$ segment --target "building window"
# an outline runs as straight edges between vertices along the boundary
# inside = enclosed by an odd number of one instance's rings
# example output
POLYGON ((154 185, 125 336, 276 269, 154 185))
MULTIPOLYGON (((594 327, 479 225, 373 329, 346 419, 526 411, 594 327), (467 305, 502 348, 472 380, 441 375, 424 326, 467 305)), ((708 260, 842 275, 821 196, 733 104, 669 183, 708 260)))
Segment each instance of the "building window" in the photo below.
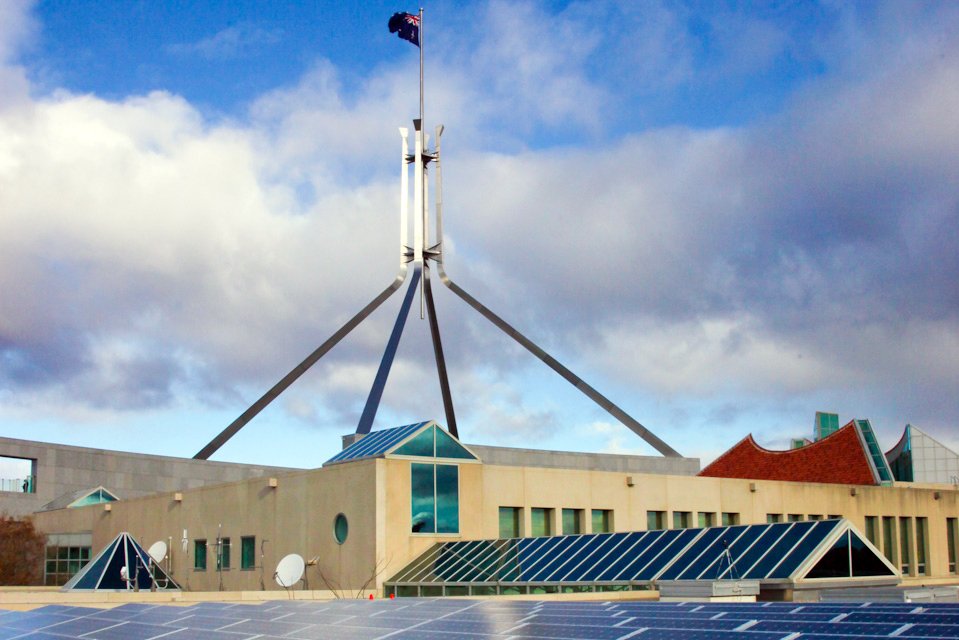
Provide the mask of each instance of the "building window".
POLYGON ((255 536, 245 536, 241 538, 241 570, 249 570, 255 568, 255 547, 255 536))
POLYGON ((592 509, 592 533, 607 533, 612 531, 612 510, 596 509, 592 509))
POLYGON ((343 513, 339 513, 334 519, 333 528, 334 538, 338 544, 343 544, 347 539, 349 530, 347 517, 343 513))
POLYGON ((788 514, 787 518, 788 522, 798 522, 803 520, 803 515, 801 514, 788 514))
POLYGON ((864 522, 865 526, 865 533, 866 537, 872 544, 878 548, 880 547, 878 524, 878 516, 869 516, 867 515, 864 522))
POLYGON ((957 538, 959 538, 959 531, 957 531, 957 523, 959 523, 959 519, 955 518, 947 518, 946 523, 947 531, 946 531, 948 555, 948 572, 951 574, 957 574, 957 538))
POLYGON ((207 540, 194 540, 194 569, 198 571, 205 571, 207 568, 207 540))
POLYGON ((48 586, 62 586, 91 560, 92 535, 88 533, 83 534, 52 534, 47 536, 44 570, 44 584, 48 586))
POLYGON ((783 515, 778 513, 767 513, 766 518, 766 523, 777 523, 782 522, 783 515))
POLYGON ((456 465, 417 463, 411 463, 411 532, 416 533, 459 533, 458 469, 456 465))
POLYGON ((531 509, 531 533, 533 537, 544 536, 548 536, 552 535, 552 529, 553 509, 547 508, 539 508, 535 507, 531 509))
POLYGON ((499 507, 499 538, 517 538, 522 536, 522 508, 518 507, 499 507))
POLYGON ((230 569, 231 559, 230 557, 231 541, 229 537, 220 539, 218 548, 217 569, 218 571, 230 569))
POLYGON ((731 512, 722 512, 722 526, 731 526, 738 525, 740 521, 740 514, 731 512))
POLYGON ((916 527, 916 571, 918 575, 927 575, 927 570, 928 529, 927 524, 927 518, 923 517, 917 517, 915 525, 916 527))
POLYGON ((673 513, 673 529, 682 529, 689 528, 691 524, 691 518, 692 516, 691 512, 675 511, 673 513))
POLYGON ((883 552, 886 557, 893 565, 897 564, 896 547, 896 540, 895 517, 889 516, 882 516, 882 523, 883 552))
POLYGON ((818 521, 823 519, 823 516, 820 514, 809 514, 808 516, 808 520, 813 521, 818 521))
POLYGON ((902 574, 909 574, 913 571, 912 562, 912 519, 909 517, 899 517, 899 524, 900 560, 900 569, 902 574))
POLYGON ((584 509, 574 509, 564 508, 562 511, 562 531, 563 535, 574 535, 583 533, 584 525, 584 509))
POLYGON ((843 516, 840 514, 829 514, 828 517, 828 519, 832 520, 837 519, 841 519, 843 516))
POLYGON ((666 511, 647 511, 647 530, 658 530, 666 528, 666 511))
POLYGON ((36 459, 0 456, 0 492, 36 493, 36 477, 37 463, 36 459))
POLYGON ((708 528, 714 526, 715 522, 715 514, 711 512, 698 512, 698 522, 699 528, 708 528))

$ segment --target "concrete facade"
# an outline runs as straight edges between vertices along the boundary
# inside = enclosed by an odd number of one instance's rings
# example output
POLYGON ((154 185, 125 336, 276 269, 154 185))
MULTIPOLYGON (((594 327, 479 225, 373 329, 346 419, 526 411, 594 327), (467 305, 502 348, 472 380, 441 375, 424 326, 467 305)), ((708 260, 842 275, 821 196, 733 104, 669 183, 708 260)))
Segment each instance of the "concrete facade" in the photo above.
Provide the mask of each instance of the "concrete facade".
POLYGON ((0 437, 0 456, 34 461, 35 488, 33 492, 0 491, 0 511, 13 516, 27 515, 42 509, 44 505, 67 493, 104 486, 122 499, 139 497, 164 492, 183 490, 247 478, 286 473, 294 470, 289 468, 198 460, 96 449, 0 437))
MULTIPOLYGON (((561 532, 561 509, 582 509, 587 515, 583 532, 590 533, 590 509, 611 510, 613 531, 646 530, 652 513, 661 513, 666 528, 672 528, 675 514, 687 514, 689 526, 697 526, 699 514, 711 514, 713 524, 721 524, 724 514, 743 524, 767 522, 772 515, 786 521, 791 514, 806 520, 841 515, 868 534, 867 518, 893 518, 891 534, 875 528, 873 543, 880 549, 891 547, 895 566, 906 566, 906 583, 959 581, 948 555, 947 524, 959 517, 959 491, 949 485, 855 486, 698 477, 694 476, 437 459, 441 463, 458 465, 459 531, 456 535, 411 533, 411 458, 368 458, 280 476, 274 486, 264 477, 181 491, 180 499, 173 493, 142 497, 101 505, 37 513, 34 521, 47 534, 91 532, 94 550, 104 547, 119 531, 128 531, 145 546, 159 539, 170 543, 169 573, 187 590, 278 590, 272 576, 278 560, 290 552, 317 561, 306 569, 307 586, 350 596, 369 588, 382 589, 382 584, 438 541, 499 538, 499 507, 516 507, 522 510, 522 533, 529 535, 531 508, 551 509, 553 532, 561 532), (231 539, 231 567, 217 572, 213 547, 217 537, 231 539), (255 565, 240 569, 241 538, 255 539, 255 565), (334 537, 334 523, 338 513, 346 516, 350 530, 341 544, 334 537), (196 569, 196 540, 207 540, 207 569, 196 569), (905 541, 898 539, 902 531, 911 532, 905 541), (921 571, 916 560, 925 557, 921 571), (898 557, 904 549, 910 558, 898 557)), ((483 447, 470 447, 480 455, 483 447)))

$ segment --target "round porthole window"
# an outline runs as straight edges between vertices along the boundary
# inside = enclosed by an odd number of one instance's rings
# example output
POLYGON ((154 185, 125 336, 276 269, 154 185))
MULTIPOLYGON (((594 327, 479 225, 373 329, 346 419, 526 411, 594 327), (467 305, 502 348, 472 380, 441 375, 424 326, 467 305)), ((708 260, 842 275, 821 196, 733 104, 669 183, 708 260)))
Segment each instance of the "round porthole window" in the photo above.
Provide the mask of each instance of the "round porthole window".
POLYGON ((341 513, 334 518, 334 535, 335 539, 338 544, 343 544, 347 538, 348 534, 348 522, 346 516, 341 513))

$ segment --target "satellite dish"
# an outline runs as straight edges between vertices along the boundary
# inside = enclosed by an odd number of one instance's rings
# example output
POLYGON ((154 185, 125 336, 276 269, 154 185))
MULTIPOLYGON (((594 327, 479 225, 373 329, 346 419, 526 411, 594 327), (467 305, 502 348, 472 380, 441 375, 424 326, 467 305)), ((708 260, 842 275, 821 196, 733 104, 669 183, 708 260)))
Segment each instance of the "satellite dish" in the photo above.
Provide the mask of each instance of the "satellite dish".
POLYGON ((125 582, 129 580, 129 578, 128 569, 126 565, 122 565, 120 568, 120 579, 125 582))
POLYGON ((303 558, 299 555, 294 553, 288 555, 281 559, 277 566, 274 577, 278 585, 285 588, 289 588, 295 585, 302 577, 305 570, 305 563, 303 558))
POLYGON ((166 542, 159 540, 151 545, 148 551, 149 556, 151 557, 154 563, 160 565, 166 556, 168 548, 166 542))

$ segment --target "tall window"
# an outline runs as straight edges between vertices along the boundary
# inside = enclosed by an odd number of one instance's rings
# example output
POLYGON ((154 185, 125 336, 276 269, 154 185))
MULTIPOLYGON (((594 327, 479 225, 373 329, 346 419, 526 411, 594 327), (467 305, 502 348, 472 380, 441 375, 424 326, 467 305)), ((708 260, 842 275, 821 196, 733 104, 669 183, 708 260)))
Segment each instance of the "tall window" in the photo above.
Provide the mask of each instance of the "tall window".
POLYGON ((948 572, 952 574, 957 574, 957 538, 959 538, 959 531, 957 531, 957 523, 959 523, 959 519, 955 518, 947 518, 946 523, 947 531, 946 531, 948 554, 948 572))
POLYGON ((592 509, 592 533, 607 533, 612 531, 612 511, 603 509, 592 509))
POLYGON ((708 528, 714 526, 715 522, 715 514, 711 512, 698 512, 698 522, 699 528, 708 528))
POLYGON ((457 465, 450 465, 426 463, 411 463, 411 531, 415 533, 459 533, 458 469, 457 465))
POLYGON ((691 524, 691 512, 677 511, 673 511, 673 529, 682 529, 689 528, 691 524))
POLYGON ((499 507, 499 538, 513 538, 522 537, 521 528, 522 508, 518 507, 499 507))
POLYGON ((584 510, 580 509, 574 509, 564 508, 562 511, 562 531, 563 535, 573 535, 583 533, 584 510))
POLYGON ((920 575, 927 575, 927 547, 928 543, 927 536, 927 518, 923 517, 916 517, 916 572, 920 575))
POLYGON ((878 526, 878 516, 867 516, 865 518, 865 533, 867 538, 872 544, 878 548, 880 546, 878 526))
POLYGON ((552 521, 553 509, 547 508, 539 508, 535 507, 531 509, 531 532, 532 536, 548 536, 552 535, 552 521))
POLYGON ((729 526, 738 525, 740 521, 740 514, 732 512, 722 512, 722 526, 729 526))
POLYGON ((82 569, 91 559, 92 534, 70 533, 72 534, 51 534, 47 536, 44 583, 48 586, 61 586, 82 569))
POLYGON ((889 516, 882 516, 882 523, 883 552, 887 559, 894 565, 897 563, 896 548, 896 536, 895 517, 889 516))
POLYGON ((647 511, 647 530, 657 530, 666 528, 666 511, 647 511))
POLYGON ((912 519, 908 517, 899 517, 899 526, 901 573, 908 574, 912 572, 912 519))
POLYGON ((218 549, 217 566, 217 570, 226 570, 230 569, 231 557, 230 558, 231 542, 229 537, 220 539, 220 543, 218 549))
POLYGON ((194 569, 200 571, 205 571, 207 568, 207 540, 194 540, 194 569))
POLYGON ((256 545, 255 536, 245 536, 241 538, 241 564, 240 568, 244 570, 255 569, 256 549, 256 545))

